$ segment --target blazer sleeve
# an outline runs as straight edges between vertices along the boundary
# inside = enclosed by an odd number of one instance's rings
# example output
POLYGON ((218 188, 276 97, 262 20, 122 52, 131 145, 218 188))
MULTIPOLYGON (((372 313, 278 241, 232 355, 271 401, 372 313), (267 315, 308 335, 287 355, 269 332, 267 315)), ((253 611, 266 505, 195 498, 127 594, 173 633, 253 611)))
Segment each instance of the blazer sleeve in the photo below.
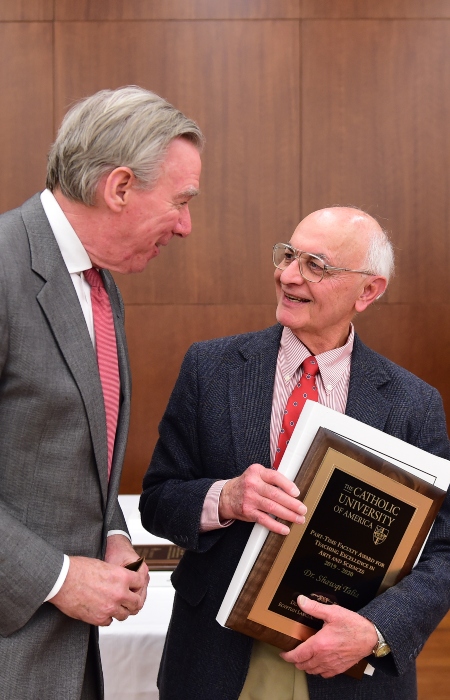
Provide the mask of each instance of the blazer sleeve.
MULTIPOLYGON (((359 612, 373 622, 380 630, 391 647, 391 653, 383 659, 375 660, 373 664, 389 673, 401 674, 417 656, 428 638, 450 607, 450 492, 449 492, 431 530, 428 540, 419 561, 410 574, 372 601, 359 612)), ((449 458, 449 445, 446 428, 445 416, 441 398, 436 390, 431 389, 428 404, 424 407, 423 418, 416 444, 420 448, 444 458, 449 458)))
POLYGON ((141 521, 144 527, 156 535, 169 539, 179 546, 200 552, 208 550, 222 535, 223 529, 205 533, 199 533, 200 519, 205 497, 212 484, 217 480, 206 476, 199 441, 199 414, 201 410, 202 394, 199 384, 201 376, 202 383, 208 382, 208 372, 199 370, 198 345, 193 345, 189 350, 183 362, 180 373, 159 428, 159 438, 150 465, 143 482, 143 493, 140 500, 141 521))
MULTIPOLYGON (((63 554, 30 530, 11 513, 2 502, 0 493, 0 618, 0 635, 7 636, 19 629, 26 623, 42 603, 54 585, 63 566, 63 554)), ((9 335, 5 300, 6 296, 2 276, 0 276, 0 381, 8 353, 9 335)), ((6 465, 0 465, 1 473, 6 465)))

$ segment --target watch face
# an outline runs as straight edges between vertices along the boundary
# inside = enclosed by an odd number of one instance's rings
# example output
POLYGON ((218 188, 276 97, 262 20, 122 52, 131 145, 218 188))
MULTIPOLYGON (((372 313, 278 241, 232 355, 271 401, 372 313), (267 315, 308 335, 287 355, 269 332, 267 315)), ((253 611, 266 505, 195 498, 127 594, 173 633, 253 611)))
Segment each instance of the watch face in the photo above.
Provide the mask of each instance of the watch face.
POLYGON ((375 657, 380 658, 385 656, 390 653, 391 649, 387 643, 380 643, 373 652, 375 657))

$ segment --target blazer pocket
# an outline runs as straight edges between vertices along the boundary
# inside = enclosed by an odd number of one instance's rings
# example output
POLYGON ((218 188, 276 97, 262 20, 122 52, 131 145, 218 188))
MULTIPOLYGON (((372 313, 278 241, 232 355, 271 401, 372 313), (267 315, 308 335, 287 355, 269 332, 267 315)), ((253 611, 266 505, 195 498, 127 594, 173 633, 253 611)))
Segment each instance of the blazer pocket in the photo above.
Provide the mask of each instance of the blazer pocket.
POLYGON ((186 553, 181 560, 171 577, 172 584, 176 592, 190 605, 195 607, 201 602, 207 592, 208 586, 204 573, 201 573, 192 561, 190 553, 186 553))

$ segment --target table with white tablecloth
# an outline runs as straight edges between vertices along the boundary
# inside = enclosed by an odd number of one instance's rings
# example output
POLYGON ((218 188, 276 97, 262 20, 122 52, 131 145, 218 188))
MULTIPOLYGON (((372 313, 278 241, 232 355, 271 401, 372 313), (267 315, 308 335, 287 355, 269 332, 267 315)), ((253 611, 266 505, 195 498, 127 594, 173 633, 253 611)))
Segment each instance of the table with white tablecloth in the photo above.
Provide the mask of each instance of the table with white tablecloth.
MULTIPOLYGON (((172 607, 174 591, 170 582, 171 571, 151 571, 146 604, 137 616, 131 616, 121 623, 114 619, 109 627, 100 628, 100 647, 105 685, 105 700, 158 700, 156 681, 161 656, 172 607)), ((138 496, 118 496, 134 544, 168 544, 167 540, 155 537, 146 532, 141 526, 138 509, 138 496)))

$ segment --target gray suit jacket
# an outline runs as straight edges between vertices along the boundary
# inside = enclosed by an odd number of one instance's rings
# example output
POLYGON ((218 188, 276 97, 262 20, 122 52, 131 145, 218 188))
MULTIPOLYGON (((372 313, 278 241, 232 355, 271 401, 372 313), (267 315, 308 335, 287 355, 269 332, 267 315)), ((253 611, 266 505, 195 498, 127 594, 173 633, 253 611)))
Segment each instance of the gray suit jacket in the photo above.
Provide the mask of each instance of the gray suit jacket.
MULTIPOLYGON (((254 461, 270 467, 270 425, 274 376, 281 332, 280 325, 264 331, 196 344, 188 351, 160 428, 160 438, 144 482, 141 504, 142 521, 145 527, 156 534, 170 539, 188 550, 171 578, 177 593, 160 671, 160 700, 237 700, 247 673, 252 644, 249 637, 220 627, 215 618, 253 525, 238 520, 226 529, 199 534, 199 524, 205 496, 214 480, 238 476, 254 461)), ((450 606, 450 501, 448 497, 433 528, 419 565, 402 582, 377 598, 360 612, 381 628, 392 648, 392 655, 372 662, 378 666, 375 676, 357 680, 343 675, 327 680, 314 676, 307 676, 311 700, 377 700, 381 697, 399 700, 413 700, 416 695, 414 660, 429 635, 450 606)), ((348 415, 428 451, 448 458, 450 454, 442 402, 437 391, 403 369, 369 349, 356 337, 353 351, 347 409, 348 415)))
POLYGON ((74 287, 37 194, 21 207, 0 217, 0 648, 0 697, 4 700, 28 700, 36 698, 74 700, 80 697, 90 628, 87 624, 67 617, 50 603, 42 604, 57 579, 63 563, 63 554, 102 558, 108 529, 127 529, 117 498, 129 420, 130 377, 123 323, 123 304, 111 275, 104 272, 104 280, 112 305, 117 338, 122 396, 111 478, 108 487, 106 422, 101 386, 95 353, 74 287))

